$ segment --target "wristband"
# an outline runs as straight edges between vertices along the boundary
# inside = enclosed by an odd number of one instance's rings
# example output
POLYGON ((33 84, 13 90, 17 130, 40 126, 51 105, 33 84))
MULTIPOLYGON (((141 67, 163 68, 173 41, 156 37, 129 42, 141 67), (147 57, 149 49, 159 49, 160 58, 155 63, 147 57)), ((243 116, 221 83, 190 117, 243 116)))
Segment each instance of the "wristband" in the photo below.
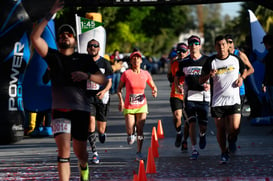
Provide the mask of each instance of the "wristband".
POLYGON ((46 14, 45 19, 45 20, 50 21, 53 16, 53 14, 49 12, 49 13, 46 14))

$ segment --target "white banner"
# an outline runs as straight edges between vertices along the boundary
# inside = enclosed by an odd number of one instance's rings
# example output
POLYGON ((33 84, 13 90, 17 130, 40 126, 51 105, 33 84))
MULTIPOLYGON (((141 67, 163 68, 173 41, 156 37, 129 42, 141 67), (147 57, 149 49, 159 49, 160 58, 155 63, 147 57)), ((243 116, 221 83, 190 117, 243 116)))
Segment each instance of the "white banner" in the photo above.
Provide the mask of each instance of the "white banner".
POLYGON ((87 53, 87 43, 92 39, 93 39, 97 40, 100 44, 100 53, 99 51, 100 56, 104 56, 105 52, 106 44, 106 32, 103 26, 102 27, 102 23, 98 22, 85 18, 76 15, 75 13, 76 23, 77 40, 78 46, 78 52, 81 53, 87 53))

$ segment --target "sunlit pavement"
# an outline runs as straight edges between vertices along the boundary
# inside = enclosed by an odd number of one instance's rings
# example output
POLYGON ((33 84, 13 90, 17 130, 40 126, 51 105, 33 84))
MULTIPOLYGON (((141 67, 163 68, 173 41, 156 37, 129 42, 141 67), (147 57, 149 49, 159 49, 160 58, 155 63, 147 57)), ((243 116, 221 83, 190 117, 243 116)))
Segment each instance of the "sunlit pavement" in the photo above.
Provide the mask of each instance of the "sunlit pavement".
MULTIPOLYGON (((212 181, 217 180, 226 181, 267 180, 265 181, 273 180, 273 126, 252 126, 246 118, 249 113, 246 112, 241 125, 241 132, 237 144, 237 151, 235 155, 232 155, 229 163, 224 165, 219 165, 220 155, 220 151, 215 136, 216 132, 213 120, 210 120, 207 136, 207 147, 203 150, 199 150, 200 154, 198 160, 189 160, 190 151, 184 153, 174 146, 175 134, 169 103, 169 93, 170 87, 164 74, 152 75, 158 87, 158 98, 155 99, 151 98, 151 92, 148 86, 146 93, 149 105, 149 113, 145 127, 145 139, 142 151, 145 156, 145 168, 147 163, 148 148, 151 146, 151 135, 153 127, 157 127, 158 120, 161 120, 165 138, 159 140, 159 157, 155 158, 156 173, 152 174, 146 174, 147 179, 153 181, 164 181, 191 180, 212 181)), ((23 140, 11 145, 0 145, 0 180, 58 180, 56 161, 57 153, 55 143, 53 138, 36 138, 26 137, 23 140)), ((116 95, 111 95, 111 105, 108 124, 107 135, 107 140, 105 144, 97 143, 98 150, 100 158, 100 164, 96 165, 90 164, 91 180, 101 181, 108 180, 133 180, 134 174, 138 174, 139 162, 135 161, 136 148, 136 144, 131 146, 127 145, 126 139, 124 119, 121 113, 117 109, 118 104, 116 95)), ((79 180, 79 175, 77 163, 74 153, 71 153, 71 180, 79 180)), ((188 145, 190 149, 191 147, 188 139, 188 145)))

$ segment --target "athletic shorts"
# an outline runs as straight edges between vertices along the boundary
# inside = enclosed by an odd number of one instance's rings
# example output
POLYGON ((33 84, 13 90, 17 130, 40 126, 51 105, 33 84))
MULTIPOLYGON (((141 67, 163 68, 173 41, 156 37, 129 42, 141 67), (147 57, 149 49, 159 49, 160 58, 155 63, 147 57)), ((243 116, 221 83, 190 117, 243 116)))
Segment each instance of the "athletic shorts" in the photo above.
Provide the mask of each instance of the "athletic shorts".
POLYGON ((172 112, 177 111, 175 110, 183 109, 183 100, 173 97, 170 97, 170 104, 172 112))
POLYGON ((142 108, 132 109, 125 109, 124 107, 123 113, 124 115, 129 114, 145 113, 148 113, 148 108, 147 104, 141 107, 142 108))
POLYGON ((229 106, 224 106, 212 107, 211 109, 211 113, 212 117, 217 118, 223 118, 229 115, 236 114, 241 114, 241 106, 240 104, 237 104, 229 106))
POLYGON ((94 103, 90 105, 91 107, 91 113, 90 113, 93 117, 94 115, 97 121, 106 122, 107 120, 108 110, 108 106, 109 108, 108 104, 98 103, 94 103))
POLYGON ((185 104, 185 116, 189 122, 196 121, 197 118, 199 124, 202 125, 207 125, 208 121, 209 111, 209 102, 204 102, 190 101, 186 101, 185 104))
MULTIPOLYGON (((71 130, 70 132, 72 137, 77 140, 82 141, 86 141, 88 137, 88 131, 89 125, 90 113, 85 111, 79 111, 75 110, 66 112, 55 110, 53 110, 52 115, 52 124, 54 120, 60 118, 63 120, 69 121, 71 123, 70 126, 71 130)), ((54 134, 54 138, 56 136, 62 133, 56 133, 58 134, 54 134)), ((54 128, 53 129, 54 131, 54 128)))

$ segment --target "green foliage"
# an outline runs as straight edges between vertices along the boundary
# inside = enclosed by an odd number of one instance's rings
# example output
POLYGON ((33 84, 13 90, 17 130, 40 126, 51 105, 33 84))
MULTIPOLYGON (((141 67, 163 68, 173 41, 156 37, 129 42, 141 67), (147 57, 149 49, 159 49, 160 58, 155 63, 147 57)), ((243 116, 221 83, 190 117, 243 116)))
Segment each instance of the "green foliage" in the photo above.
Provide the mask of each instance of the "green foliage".
POLYGON ((197 5, 185 6, 154 6, 132 7, 105 7, 101 8, 79 7, 66 8, 62 11, 58 13, 56 20, 56 27, 63 23, 68 23, 74 25, 75 13, 84 17, 86 12, 100 12, 102 15, 103 22, 107 33, 106 52, 110 53, 117 49, 124 53, 130 53, 134 47, 137 47, 146 55, 160 56, 164 54, 168 54, 172 46, 178 42, 178 38, 181 33, 187 33, 191 30, 197 30, 199 23, 203 23, 205 43, 202 50, 206 53, 214 51, 214 39, 216 35, 230 33, 234 35, 236 45, 243 44, 246 37, 249 36, 249 15, 247 9, 251 9, 257 16, 257 17, 267 32, 273 32, 273 12, 252 2, 242 3, 242 6, 239 17, 232 19, 229 16, 221 17, 221 4, 210 4, 202 5, 202 14, 197 15, 197 5))

